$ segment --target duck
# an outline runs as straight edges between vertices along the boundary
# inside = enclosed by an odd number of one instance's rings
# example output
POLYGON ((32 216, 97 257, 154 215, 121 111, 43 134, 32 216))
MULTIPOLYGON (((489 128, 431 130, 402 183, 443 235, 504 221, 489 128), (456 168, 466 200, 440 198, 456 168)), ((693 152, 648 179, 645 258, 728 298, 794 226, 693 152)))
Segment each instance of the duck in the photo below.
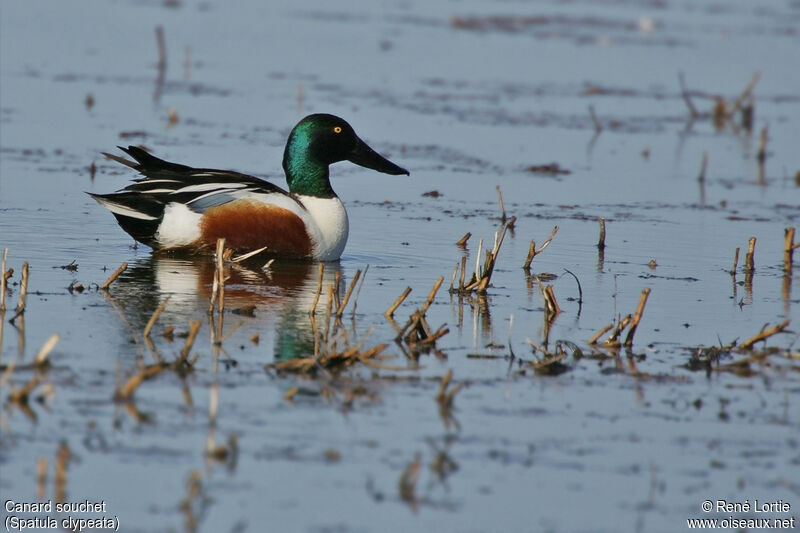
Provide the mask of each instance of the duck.
POLYGON ((335 261, 341 258, 349 235, 349 221, 345 206, 331 187, 329 166, 344 160, 388 175, 410 175, 409 171, 383 157, 357 136, 351 125, 337 115, 319 113, 306 116, 295 125, 286 142, 282 164, 289 191, 260 178, 234 171, 192 167, 163 160, 136 146, 117 147, 134 160, 104 152, 107 158, 136 170, 143 176, 119 191, 108 194, 86 193, 114 215, 121 228, 137 241, 159 251, 181 250, 198 253, 214 251, 218 238, 225 238, 225 245, 236 253, 246 254, 256 252, 271 258, 335 261))

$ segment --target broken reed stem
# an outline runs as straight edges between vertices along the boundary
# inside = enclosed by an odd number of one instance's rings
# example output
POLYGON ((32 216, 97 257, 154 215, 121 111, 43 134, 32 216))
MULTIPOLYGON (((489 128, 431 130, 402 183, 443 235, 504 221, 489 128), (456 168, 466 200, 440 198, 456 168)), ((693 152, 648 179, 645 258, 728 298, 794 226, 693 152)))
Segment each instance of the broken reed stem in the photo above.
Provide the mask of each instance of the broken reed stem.
POLYGON ((396 309, 400 306, 410 293, 413 289, 411 287, 407 287, 403 292, 387 310, 384 315, 388 318, 392 317, 396 309))
POLYGON ((427 337, 419 341, 421 344, 432 343, 443 336, 447 334, 450 330, 443 325, 438 330, 427 337))
POLYGON ((689 109, 691 118, 695 118, 699 116, 699 114, 692 102, 686 87, 683 74, 681 71, 678 75, 681 89, 681 94, 684 101, 689 109))
POLYGON ((338 309, 340 306, 340 300, 339 293, 340 295, 341 276, 341 272, 337 270, 334 274, 334 305, 333 309, 338 311, 338 309))
POLYGON ((599 220, 600 229, 599 238, 597 246, 598 249, 603 250, 605 247, 606 230, 605 223, 605 219, 601 217, 599 220))
POLYGON ((548 317, 548 320, 553 318, 557 315, 562 311, 557 302, 554 293, 552 285, 547 285, 542 291, 545 302, 545 312, 548 317))
POLYGON ((218 312, 221 318, 224 310, 224 286, 225 282, 224 267, 225 238, 217 238, 216 257, 216 275, 218 279, 218 312))
POLYGON ((797 247, 794 243, 795 227, 790 227, 785 229, 784 242, 785 240, 784 257, 784 271, 787 273, 791 272, 793 261, 793 250, 797 247))
POLYGON ((707 168, 708 160, 709 156, 707 151, 704 151, 703 153, 700 172, 698 178, 698 182, 704 182, 707 168))
POLYGON ((752 274, 755 270, 754 263, 754 252, 756 241, 756 237, 750 237, 748 245, 748 251, 746 255, 745 264, 745 271, 752 274))
POLYGON ((99 287, 103 290, 108 290, 109 286, 126 270, 128 266, 128 262, 123 262, 113 274, 99 287))
POLYGON ((523 268, 524 270, 528 271, 530 270, 530 266, 536 254, 536 244, 533 240, 530 242, 528 254, 524 263, 523 268))
POLYGON ((638 306, 631 323, 624 345, 628 347, 632 346, 633 338, 644 310, 646 302, 651 291, 651 288, 645 288, 642 292, 638 306))
POLYGON ((320 262, 318 265, 318 280, 316 293, 311 307, 309 311, 310 316, 314 314, 321 294, 322 289, 324 268, 324 263, 320 262))
POLYGON ((588 342, 589 345, 593 345, 596 344, 600 337, 615 326, 614 325, 613 323, 609 324, 597 332, 588 342))
POLYGON ((355 317, 359 296, 368 272, 369 268, 369 263, 365 268, 356 292, 355 297, 353 304, 353 308, 351 313, 351 317, 355 317))
POLYGON ((29 270, 29 266, 27 262, 24 262, 22 268, 22 274, 20 286, 20 290, 19 301, 17 306, 16 311, 18 315, 25 309, 27 292, 29 270))
POLYGON ((467 259, 466 256, 462 256, 461 263, 461 271, 459 281, 459 291, 463 290, 466 274, 466 263, 467 259))
POLYGON ((595 131, 599 134, 603 129, 602 125, 596 115, 593 105, 589 105, 589 113, 591 118, 594 125, 595 131))
POLYGON ((358 268, 346 292, 345 296, 337 310, 336 315, 337 317, 341 317, 346 306, 351 296, 352 292, 358 281, 361 275, 361 270, 358 268))
POLYGON ((196 336, 201 325, 201 321, 190 321, 190 330, 187 336, 184 346, 181 351, 179 361, 180 362, 186 361, 188 357, 190 352, 196 336))
POLYGON ((424 316, 427 310, 433 302, 434 298, 444 279, 443 277, 439 277, 435 283, 433 287, 428 296, 427 300, 419 310, 419 315, 424 316))
POLYGON ((504 205, 503 197, 500 186, 498 185, 497 184, 496 189, 498 194, 499 202, 501 213, 501 221, 504 222, 508 219, 507 218, 506 211, 504 205))
POLYGON ((751 338, 741 344, 740 347, 744 349, 750 349, 755 343, 766 339, 771 336, 784 331, 788 326, 791 320, 787 320, 769 329, 763 331, 751 338))
POLYGON ((535 241, 531 241, 527 258, 525 263, 523 267, 524 270, 530 270, 530 265, 535 256, 543 252, 549 245, 558 231, 559 227, 555 225, 550 235, 547 239, 542 245, 542 246, 536 249, 535 241))
POLYGON ((39 366, 44 364, 47 362, 47 358, 52 350, 58 342, 60 338, 59 334, 53 334, 44 344, 41 348, 37 354, 34 359, 34 365, 39 366))
POLYGON ((620 344, 618 338, 622 332, 632 319, 632 315, 628 314, 619 321, 614 328, 611 335, 608 337, 604 343, 607 346, 617 346, 620 344))
POLYGON ((8 248, 4 248, 2 259, 0 263, 0 312, 5 311, 5 306, 6 286, 7 282, 6 271, 6 267, 8 252, 8 248))
POLYGON ((149 336, 151 331, 160 315, 164 310, 167 304, 171 297, 169 294, 166 298, 156 310, 153 314, 145 327, 143 335, 145 338, 149 336))
POLYGON ((465 247, 468 241, 471 236, 471 232, 467 232, 460 240, 456 242, 456 245, 460 247, 465 247))
POLYGON ((141 384, 144 380, 161 372, 165 368, 161 365, 154 365, 144 369, 140 372, 132 377, 116 392, 115 397, 119 400, 127 401, 131 399, 134 392, 141 384))
POLYGON ((740 252, 740 248, 738 246, 735 250, 733 267, 730 271, 731 276, 735 276, 738 265, 739 256, 740 252))

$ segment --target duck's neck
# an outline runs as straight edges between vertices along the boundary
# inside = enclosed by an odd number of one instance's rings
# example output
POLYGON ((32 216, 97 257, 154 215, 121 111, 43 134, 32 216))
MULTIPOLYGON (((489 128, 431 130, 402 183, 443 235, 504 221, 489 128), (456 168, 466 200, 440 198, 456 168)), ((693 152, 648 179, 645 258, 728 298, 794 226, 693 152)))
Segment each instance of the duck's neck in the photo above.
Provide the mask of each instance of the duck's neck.
POLYGON ((283 167, 290 192, 299 195, 310 196, 322 198, 332 198, 337 197, 330 185, 328 163, 320 161, 312 155, 313 150, 310 144, 310 137, 303 128, 298 127, 292 133, 288 141, 284 152, 283 167))

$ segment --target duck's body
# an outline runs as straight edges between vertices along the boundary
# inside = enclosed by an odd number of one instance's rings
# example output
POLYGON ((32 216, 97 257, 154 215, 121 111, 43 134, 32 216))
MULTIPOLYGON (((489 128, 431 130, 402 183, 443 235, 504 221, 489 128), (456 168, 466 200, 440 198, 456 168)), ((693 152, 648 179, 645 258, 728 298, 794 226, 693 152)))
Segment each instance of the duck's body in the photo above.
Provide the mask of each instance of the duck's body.
POLYGON ((244 253, 265 248, 264 253, 272 257, 329 261, 339 259, 347 241, 349 224, 345 207, 330 187, 328 165, 344 159, 389 174, 409 174, 405 170, 377 154, 358 138, 348 124, 337 116, 320 114, 307 116, 294 128, 287 142, 283 163, 289 191, 255 177, 231 171, 194 168, 161 160, 136 147, 121 148, 136 161, 106 154, 110 158, 138 170, 145 177, 116 193, 91 196, 113 213, 122 228, 136 240, 156 249, 183 249, 212 250, 218 238, 224 237, 228 248, 244 253))

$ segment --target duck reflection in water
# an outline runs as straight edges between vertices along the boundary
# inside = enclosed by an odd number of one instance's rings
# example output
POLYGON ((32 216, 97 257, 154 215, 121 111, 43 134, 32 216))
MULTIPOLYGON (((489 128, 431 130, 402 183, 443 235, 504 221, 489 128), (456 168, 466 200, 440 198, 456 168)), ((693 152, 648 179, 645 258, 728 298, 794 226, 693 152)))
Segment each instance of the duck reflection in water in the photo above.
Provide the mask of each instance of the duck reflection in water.
MULTIPOLYGON (((285 260, 273 262, 267 270, 228 262, 225 267, 225 319, 229 328, 232 324, 230 312, 254 323, 250 326, 260 334, 275 329, 274 357, 277 361, 314 354, 314 333, 308 313, 316 297, 319 280, 318 263, 285 260)), ((211 257, 183 256, 171 254, 154 254, 138 261, 119 278, 111 292, 135 331, 141 332, 154 312, 168 295, 170 300, 158 324, 175 325, 178 330, 188 321, 207 316, 215 271, 215 263, 211 257)), ((327 304, 327 287, 335 284, 337 273, 342 274, 339 262, 324 263, 322 290, 318 305, 321 311, 327 304)), ((341 299, 345 282, 343 278, 338 285, 341 299)))

